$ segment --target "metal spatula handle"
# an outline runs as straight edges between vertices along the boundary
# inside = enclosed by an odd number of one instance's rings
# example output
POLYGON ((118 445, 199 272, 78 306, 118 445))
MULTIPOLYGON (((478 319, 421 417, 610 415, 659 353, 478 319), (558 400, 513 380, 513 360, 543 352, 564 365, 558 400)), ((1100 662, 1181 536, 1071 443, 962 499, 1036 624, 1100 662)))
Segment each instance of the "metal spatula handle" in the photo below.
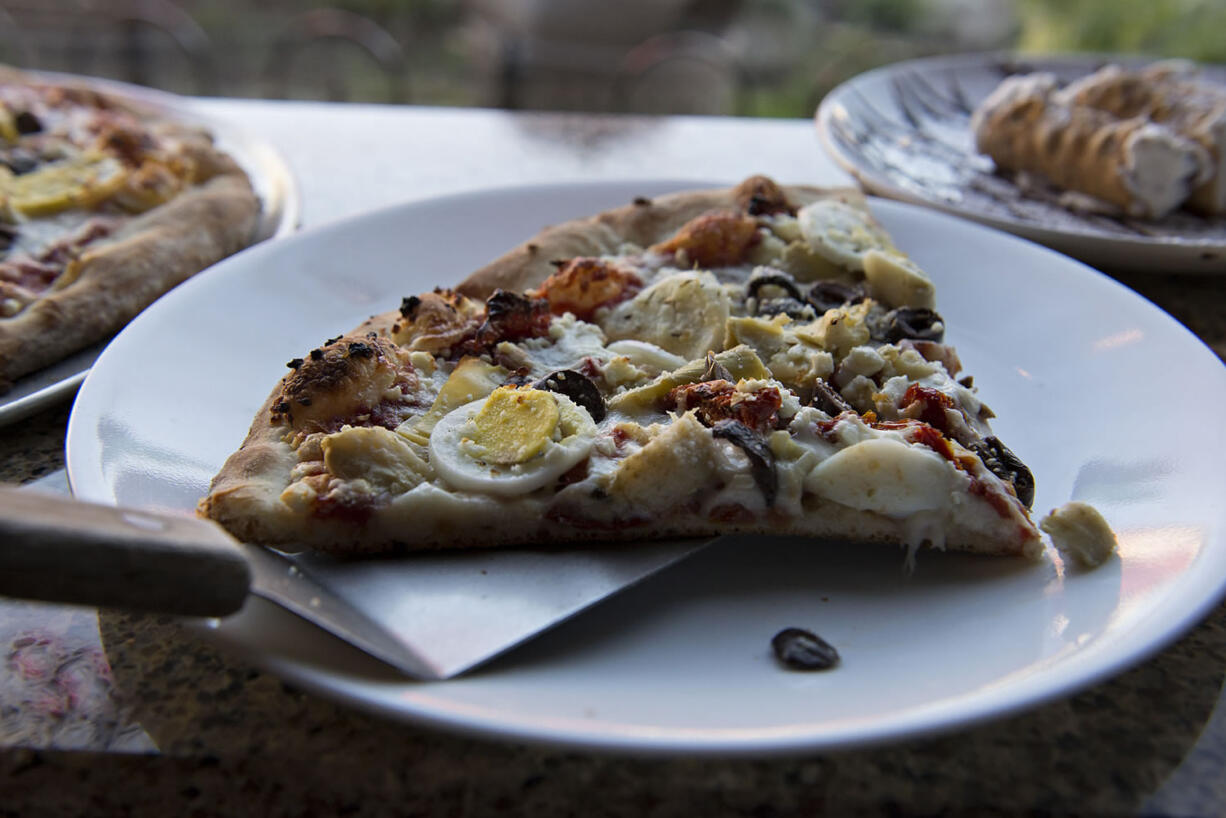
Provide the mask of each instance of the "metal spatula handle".
POLYGON ((125 510, 12 487, 0 487, 0 595, 39 600, 197 616, 223 616, 241 608, 251 583, 250 567, 240 545, 215 524, 180 514, 125 510))

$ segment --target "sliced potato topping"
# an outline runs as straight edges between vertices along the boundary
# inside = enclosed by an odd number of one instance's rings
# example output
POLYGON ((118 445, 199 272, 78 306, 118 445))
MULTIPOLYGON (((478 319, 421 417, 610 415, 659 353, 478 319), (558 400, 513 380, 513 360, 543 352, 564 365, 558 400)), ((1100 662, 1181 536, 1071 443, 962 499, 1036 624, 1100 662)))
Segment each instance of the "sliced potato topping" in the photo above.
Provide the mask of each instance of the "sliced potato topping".
POLYGON ((128 171, 118 159, 100 154, 88 154, 75 158, 51 163, 25 174, 0 177, 0 195, 7 199, 10 209, 25 217, 44 216, 72 208, 92 208, 119 191, 128 179, 128 171))
POLYGON ((471 357, 462 359, 444 383, 429 410, 420 417, 406 421, 398 431, 415 442, 425 446, 429 438, 431 431, 440 419, 456 408, 488 395, 504 382, 508 373, 506 369, 487 363, 480 359, 471 357))

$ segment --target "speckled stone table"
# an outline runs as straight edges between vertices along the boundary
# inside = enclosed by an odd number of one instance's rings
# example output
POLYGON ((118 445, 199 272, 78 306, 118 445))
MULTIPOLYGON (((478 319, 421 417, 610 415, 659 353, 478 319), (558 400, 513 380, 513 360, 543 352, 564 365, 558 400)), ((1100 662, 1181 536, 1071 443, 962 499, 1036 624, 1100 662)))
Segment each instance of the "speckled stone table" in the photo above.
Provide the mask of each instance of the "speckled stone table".
MULTIPOLYGON (((987 815, 1200 816, 1226 815, 1226 606, 1218 606, 1201 624, 1148 661, 1076 695, 972 729, 886 747, 802 757, 752 760, 638 759, 466 738, 394 723, 306 694, 225 653, 169 619, 0 600, 0 815, 480 815, 583 816, 987 815)), ((237 121, 281 150, 300 178, 306 227, 405 199, 494 185, 564 180, 667 177, 735 179, 756 171, 799 182, 843 183, 848 180, 822 156, 809 122, 678 118, 659 120, 216 100, 199 103, 208 113, 237 121)), ((1120 279, 1180 320, 1218 353, 1226 357, 1226 277, 1133 276, 1120 279)), ((62 468, 67 406, 56 406, 0 431, 0 481, 29 483, 62 468)), ((1138 393, 1160 410, 1188 411, 1162 404, 1155 373, 1140 373, 1138 393)), ((1220 422, 1220 407, 1213 407, 1202 422, 1220 422)))

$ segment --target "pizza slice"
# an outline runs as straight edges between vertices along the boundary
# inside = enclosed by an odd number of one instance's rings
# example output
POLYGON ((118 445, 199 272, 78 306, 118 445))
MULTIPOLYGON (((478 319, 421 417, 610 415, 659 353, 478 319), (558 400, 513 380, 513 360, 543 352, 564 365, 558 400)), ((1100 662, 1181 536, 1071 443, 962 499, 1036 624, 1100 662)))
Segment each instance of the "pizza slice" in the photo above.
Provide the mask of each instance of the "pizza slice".
POLYGON ((1043 550, 1029 513, 1034 481, 1024 464, 990 432, 990 412, 947 344, 931 280, 893 244, 856 191, 781 186, 756 176, 731 189, 657 197, 549 229, 477 272, 459 286, 406 297, 401 305, 298 357, 260 410, 242 447, 227 460, 198 509, 245 541, 347 553, 752 532, 883 542, 1035 557, 1043 550))
POLYGON ((261 206, 245 173, 232 158, 216 148, 208 132, 83 83, 55 82, 0 66, 0 394, 17 380, 113 334, 150 303, 183 280, 253 242, 261 206))

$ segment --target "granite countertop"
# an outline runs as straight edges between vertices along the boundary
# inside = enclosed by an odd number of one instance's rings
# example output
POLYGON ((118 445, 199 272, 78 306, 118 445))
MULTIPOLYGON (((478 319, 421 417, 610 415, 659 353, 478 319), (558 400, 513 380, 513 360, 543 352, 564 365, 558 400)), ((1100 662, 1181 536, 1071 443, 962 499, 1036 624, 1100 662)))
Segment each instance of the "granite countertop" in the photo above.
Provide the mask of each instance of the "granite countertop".
MULTIPOLYGON (((472 738, 387 721, 303 692, 219 649, 169 618, 0 600, 0 784, 0 815, 45 815, 185 813, 195 815, 457 815, 608 816, 961 815, 1221 815, 1226 807, 1226 603, 1177 641, 1137 666, 1067 698, 969 729, 882 747, 795 757, 744 759, 638 758, 472 738)), ((1118 275, 1119 279, 1179 319, 1218 354, 1226 358, 1226 277, 1118 275)), ((0 481, 27 483, 62 469, 67 406, 55 406, 0 431, 0 481)), ((308 209, 326 210, 330 203, 304 179, 308 209)), ((1139 384, 1152 383, 1153 373, 1138 373, 1139 384)))

